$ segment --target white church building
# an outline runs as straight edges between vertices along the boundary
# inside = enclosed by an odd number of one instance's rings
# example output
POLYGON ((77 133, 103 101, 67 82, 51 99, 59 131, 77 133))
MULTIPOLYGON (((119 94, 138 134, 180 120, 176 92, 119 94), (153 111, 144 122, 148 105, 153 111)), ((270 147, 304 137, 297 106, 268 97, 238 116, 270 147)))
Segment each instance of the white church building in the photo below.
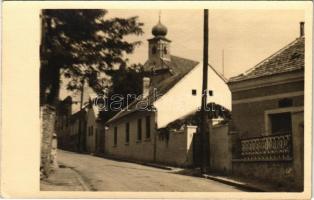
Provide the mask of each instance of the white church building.
MULTIPOLYGON (((180 166, 188 166, 193 164, 193 147, 192 140, 196 130, 195 126, 186 125, 180 130, 172 130, 166 140, 160 130, 175 120, 182 118, 194 112, 201 107, 202 83, 202 73, 203 63, 172 55, 171 48, 171 41, 166 38, 167 32, 167 28, 160 21, 152 29, 153 38, 148 40, 148 59, 144 65, 145 78, 143 80, 143 98, 135 101, 125 110, 119 112, 107 122, 108 128, 105 133, 105 154, 115 157, 131 160, 136 160, 148 162, 157 162, 180 166), (142 110, 143 100, 148 104, 150 109, 142 110)), ((231 93, 226 83, 226 79, 216 71, 210 64, 208 67, 208 89, 210 93, 207 98, 208 102, 218 104, 230 110, 231 110, 231 93)))

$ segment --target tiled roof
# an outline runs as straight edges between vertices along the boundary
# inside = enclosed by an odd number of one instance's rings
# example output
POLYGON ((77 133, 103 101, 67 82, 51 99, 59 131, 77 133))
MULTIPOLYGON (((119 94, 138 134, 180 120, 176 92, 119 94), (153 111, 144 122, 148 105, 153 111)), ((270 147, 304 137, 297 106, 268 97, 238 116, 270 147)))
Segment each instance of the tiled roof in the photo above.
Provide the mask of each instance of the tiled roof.
MULTIPOLYGON (((156 76, 151 77, 151 79, 152 83, 157 90, 159 94, 164 94, 167 92, 180 80, 194 68, 199 62, 179 57, 175 56, 171 56, 171 61, 164 60, 164 64, 169 68, 171 74, 170 74, 163 76, 156 76)), ((145 64, 144 67, 145 69, 145 64)))
MULTIPOLYGON (((166 71, 163 75, 154 76, 150 77, 151 79, 151 84, 152 84, 154 88, 156 88, 159 95, 161 95, 157 97, 159 98, 166 93, 174 86, 199 63, 199 62, 179 57, 175 56, 171 56, 171 61, 164 61, 165 69, 169 69, 167 73, 166 71)), ((135 107, 140 100, 136 100, 130 104, 128 108, 128 110, 122 111, 121 111, 108 121, 109 123, 129 114, 130 113, 135 111, 139 109, 135 107)), ((158 100, 154 98, 153 94, 150 94, 146 99, 151 106, 153 102, 158 100)), ((145 68, 149 68, 148 63, 150 62, 146 62, 144 65, 144 70, 145 68)))
POLYGON ((304 69, 304 37, 300 37, 295 40, 274 54, 264 60, 243 74, 230 78, 229 82, 235 82, 267 76, 277 74, 293 71, 297 70, 304 69))

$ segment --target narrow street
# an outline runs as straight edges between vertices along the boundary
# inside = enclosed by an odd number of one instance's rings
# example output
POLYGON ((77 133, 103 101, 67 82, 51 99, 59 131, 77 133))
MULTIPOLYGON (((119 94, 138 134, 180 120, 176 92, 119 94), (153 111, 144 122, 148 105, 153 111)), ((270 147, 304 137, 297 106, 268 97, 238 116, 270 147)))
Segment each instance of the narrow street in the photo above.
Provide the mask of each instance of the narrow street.
POLYGON ((126 162, 115 161, 94 156, 59 150, 58 155, 59 164, 73 169, 79 174, 91 190, 100 191, 136 191, 173 192, 216 192, 237 192, 241 190, 231 186, 218 182, 212 180, 184 175, 178 174, 174 172, 153 167, 143 166, 143 165, 126 162))

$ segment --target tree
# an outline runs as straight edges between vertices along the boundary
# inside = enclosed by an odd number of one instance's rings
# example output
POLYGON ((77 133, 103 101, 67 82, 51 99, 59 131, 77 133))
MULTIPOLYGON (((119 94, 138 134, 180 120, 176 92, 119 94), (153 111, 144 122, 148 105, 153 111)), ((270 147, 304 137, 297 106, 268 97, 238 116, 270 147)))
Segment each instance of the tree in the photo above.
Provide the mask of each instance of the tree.
POLYGON ((41 55, 40 80, 40 101, 41 105, 48 104, 55 105, 58 99, 61 74, 69 80, 68 89, 72 90, 81 89, 83 80, 86 80, 92 88, 96 91, 101 89, 103 79, 101 75, 105 71, 114 67, 125 66, 128 60, 123 55, 132 53, 135 47, 141 43, 139 41, 129 42, 125 40, 125 36, 132 35, 139 35, 143 33, 142 28, 142 23, 138 22, 138 17, 105 19, 107 11, 98 9, 90 10, 68 9, 47 9, 42 11, 42 42, 40 51, 41 55))
POLYGON ((50 165, 55 158, 51 158, 52 144, 52 138, 55 128, 54 109, 50 107, 56 107, 58 100, 60 87, 61 77, 68 79, 68 90, 75 90, 83 88, 84 83, 87 82, 96 92, 102 90, 103 72, 114 67, 126 66, 127 60, 123 55, 132 53, 135 47, 141 43, 139 41, 129 42, 125 40, 125 36, 143 34, 142 29, 137 17, 131 17, 126 19, 118 18, 106 19, 107 10, 88 10, 60 9, 56 10, 50 9, 42 10, 41 18, 42 20, 42 34, 40 50, 40 104, 42 107, 42 117, 41 136, 42 140, 41 155, 41 173, 47 176, 50 174, 50 165))
POLYGON ((122 67, 117 70, 113 70, 107 71, 107 74, 111 76, 111 86, 108 88, 107 101, 108 108, 106 110, 102 110, 99 114, 99 118, 103 121, 105 122, 115 115, 118 111, 112 110, 110 106, 114 99, 110 98, 116 95, 118 95, 123 99, 121 108, 127 107, 126 106, 127 102, 129 104, 133 102, 136 98, 129 98, 128 100, 128 95, 133 95, 137 97, 142 94, 142 85, 143 75, 142 66, 140 65, 134 65, 128 68, 124 67, 122 67))

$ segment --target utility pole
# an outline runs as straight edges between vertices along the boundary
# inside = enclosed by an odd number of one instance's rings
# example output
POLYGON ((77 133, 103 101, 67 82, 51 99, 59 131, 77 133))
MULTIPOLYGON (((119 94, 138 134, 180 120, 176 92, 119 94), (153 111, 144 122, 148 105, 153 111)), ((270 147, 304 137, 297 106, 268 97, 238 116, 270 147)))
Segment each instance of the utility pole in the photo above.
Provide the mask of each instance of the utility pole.
POLYGON ((201 116, 201 124, 200 128, 201 142, 201 173, 203 174, 208 172, 209 166, 209 154, 210 156, 209 147, 209 134, 208 113, 206 112, 207 96, 208 90, 207 86, 208 82, 208 9, 204 9, 204 35, 203 58, 203 74, 202 91, 202 95, 201 116))

